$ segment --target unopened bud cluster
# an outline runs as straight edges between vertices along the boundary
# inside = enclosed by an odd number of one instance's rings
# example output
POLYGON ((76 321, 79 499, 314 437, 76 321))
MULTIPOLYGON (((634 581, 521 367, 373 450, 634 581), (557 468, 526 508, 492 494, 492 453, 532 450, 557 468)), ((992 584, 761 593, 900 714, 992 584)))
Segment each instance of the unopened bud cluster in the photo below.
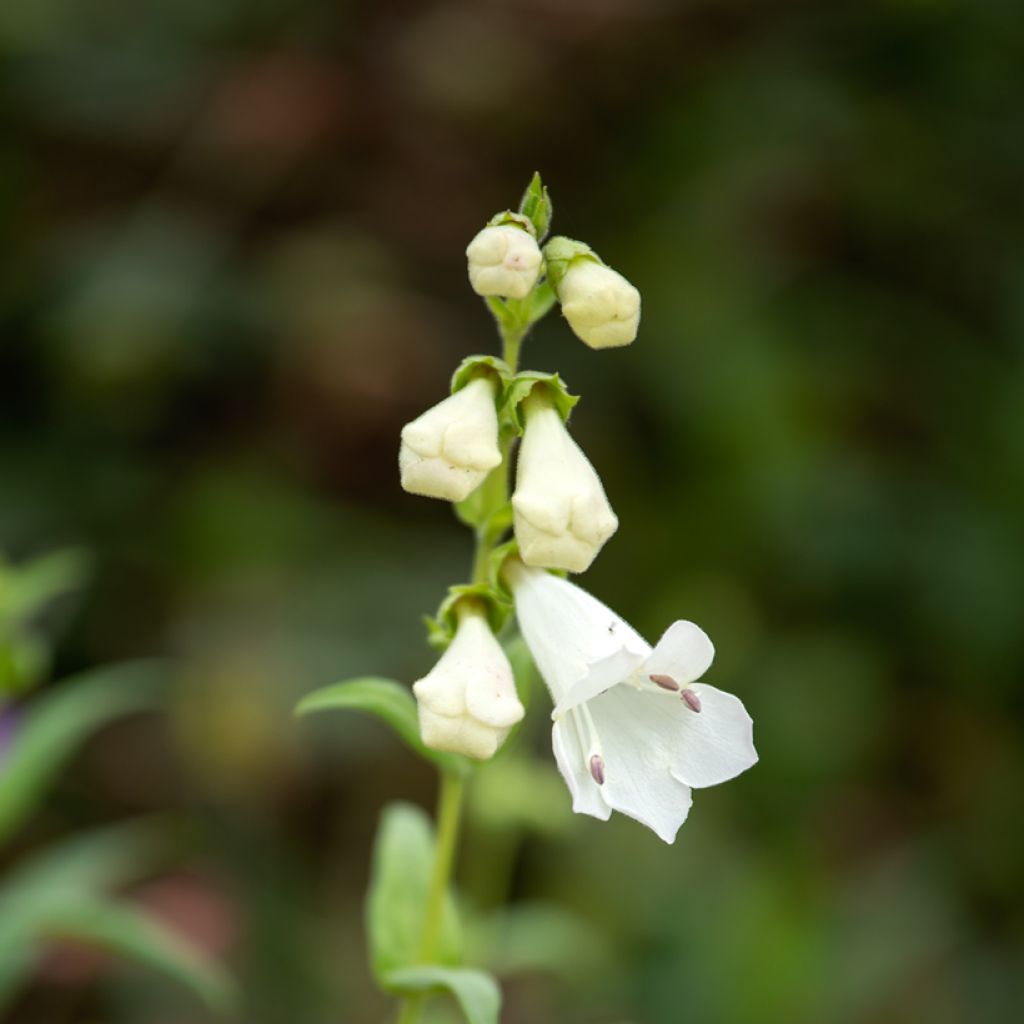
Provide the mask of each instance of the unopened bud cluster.
MULTIPOLYGON (((619 524, 596 471, 566 427, 569 411, 575 401, 555 374, 516 370, 518 344, 529 328, 557 302, 572 331, 592 349, 626 346, 638 335, 641 295, 623 276, 603 263, 588 245, 560 236, 544 241, 552 210, 547 193, 535 176, 518 212, 501 212, 476 234, 466 249, 469 282, 476 293, 486 299, 504 340, 515 339, 504 360, 482 355, 467 359, 453 377, 452 393, 402 429, 399 459, 402 486, 407 492, 457 503, 458 514, 494 545, 510 518, 520 557, 527 566, 580 573, 586 571, 619 524), (511 498, 508 494, 512 441, 521 435, 511 498)), ((413 687, 419 702, 421 735, 427 746, 480 758, 490 757, 522 715, 508 663, 477 597, 455 602, 444 655, 432 671, 413 687)))

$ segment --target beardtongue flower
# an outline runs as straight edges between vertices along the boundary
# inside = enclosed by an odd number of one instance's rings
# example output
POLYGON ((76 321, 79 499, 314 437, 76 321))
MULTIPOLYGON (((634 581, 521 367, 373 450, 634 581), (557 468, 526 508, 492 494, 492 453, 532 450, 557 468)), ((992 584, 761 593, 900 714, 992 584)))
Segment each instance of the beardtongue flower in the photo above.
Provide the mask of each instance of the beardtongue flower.
POLYGON ((456 607, 458 622, 455 638, 430 673, 412 686, 418 702, 421 736, 427 747, 462 754, 480 760, 493 757, 513 725, 522 720, 524 709, 516 692, 513 673, 507 657, 493 634, 480 603, 464 598, 456 607))
POLYGON ((587 256, 578 256, 570 262, 559 282, 557 290, 563 314, 576 335, 594 350, 627 345, 635 340, 639 327, 641 299, 639 291, 618 272, 587 256))
POLYGON ((498 436, 499 427, 495 403, 496 385, 491 377, 479 376, 405 426, 402 430, 399 460, 402 488, 411 493, 457 502, 463 500, 481 484, 489 471, 501 463, 498 436))
POLYGON ((561 569, 578 573, 586 570, 618 525, 596 471, 568 432, 561 416, 543 387, 535 388, 522 405, 526 424, 517 464, 516 488, 512 498, 514 531, 522 560, 532 566, 561 569))
POLYGON ((540 272, 542 253, 535 238, 526 229, 510 224, 486 226, 472 240, 466 250, 469 280, 474 291, 480 295, 516 299, 523 299, 535 286, 540 272))
POLYGON ((699 681, 712 662, 715 649, 702 629, 685 620, 672 624, 653 649, 633 628, 595 598, 568 581, 513 560, 507 561, 504 573, 513 590, 520 629, 554 701, 553 748, 559 768, 572 794, 574 811, 607 820, 613 809, 634 818, 671 844, 691 805, 691 789, 711 786, 731 779, 756 763, 751 720, 739 698, 699 681))

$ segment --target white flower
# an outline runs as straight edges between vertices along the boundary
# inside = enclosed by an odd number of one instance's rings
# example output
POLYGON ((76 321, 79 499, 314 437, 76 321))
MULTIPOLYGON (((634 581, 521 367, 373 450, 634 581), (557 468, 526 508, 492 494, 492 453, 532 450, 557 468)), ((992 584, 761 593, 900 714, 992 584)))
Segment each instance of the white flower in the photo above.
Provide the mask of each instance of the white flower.
POLYGON ((524 298, 536 284, 542 260, 541 250, 533 236, 524 229, 509 224, 485 227, 472 240, 466 250, 469 277, 472 288, 479 295, 518 299, 524 298))
POLYGON ((518 458, 515 493, 512 498, 515 534, 523 561, 530 565, 579 572, 585 571, 618 525, 596 471, 568 432, 561 416, 542 388, 536 388, 523 405, 526 426, 518 458))
POLYGON ((455 638, 430 673, 414 684, 413 689, 418 702, 421 736, 425 744, 434 749, 449 751, 480 759, 490 758, 498 749, 512 726, 522 719, 525 711, 517 696, 512 670, 507 657, 491 631, 483 610, 477 602, 463 599, 457 606, 458 624, 455 638))
POLYGON ((490 470, 501 464, 498 436, 498 421, 495 403, 495 383, 482 375, 402 428, 399 458, 402 487, 408 492, 457 502, 463 500, 480 485, 490 470))
POLYGON ((571 261, 560 281, 557 290, 563 313, 575 334, 591 348, 600 349, 630 344, 636 337, 639 325, 641 300, 639 291, 619 273, 588 257, 579 257, 571 261))
POLYGON ((679 621, 670 626, 653 650, 639 634, 607 607, 574 584, 511 559, 504 571, 513 588, 520 629, 555 701, 553 743, 557 764, 572 794, 574 811, 607 820, 614 809, 635 818, 670 844, 689 811, 692 788, 711 786, 739 775, 757 761, 750 718, 739 698, 698 681, 713 661, 714 649, 706 634, 691 622, 679 621))

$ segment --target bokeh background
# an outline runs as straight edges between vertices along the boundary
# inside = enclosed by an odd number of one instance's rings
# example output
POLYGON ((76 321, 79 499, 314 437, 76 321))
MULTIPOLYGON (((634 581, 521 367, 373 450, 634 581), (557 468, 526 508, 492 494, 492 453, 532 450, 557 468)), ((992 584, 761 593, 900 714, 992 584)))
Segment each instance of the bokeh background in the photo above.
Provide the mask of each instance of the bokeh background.
MULTIPOLYGON (((35 695, 8 695, 4 724, 74 671, 143 656, 168 655, 179 668, 164 709, 107 726, 80 749, 0 859, 0 870, 85 829, 156 814, 181 828, 175 855, 134 882, 128 894, 237 974, 246 1024, 380 1022, 391 1010, 369 981, 361 928, 370 845, 382 806, 396 797, 431 806, 435 779, 381 724, 353 714, 296 723, 293 704, 315 686, 367 672, 412 682, 433 663, 418 620, 469 567, 469 537, 442 503, 406 496, 397 485, 399 427, 441 397, 457 360, 496 345, 487 313, 465 284, 464 244, 493 212, 514 204, 535 168, 552 188, 556 231, 585 239, 642 289, 645 319, 632 348, 594 354, 552 315, 526 344, 525 366, 559 371, 582 397, 572 428, 600 472, 622 524, 584 583, 652 639, 678 616, 700 621, 719 648, 712 681, 741 696, 754 716, 761 763, 737 782, 701 793, 672 848, 630 820, 575 819, 550 755, 542 687, 513 750, 478 775, 460 873, 472 919, 471 959, 501 973, 509 1024, 1012 1021, 1024 1003, 1021 685, 1024 681, 1024 175, 1022 12, 1015 0, 864 0, 858 4, 724 0, 519 0, 349 3, 318 0, 45 0, 0 5, 0 232, 0 546, 14 563, 70 544, 92 555, 87 581, 34 625, 54 648, 53 667, 35 695)), ((68 946, 43 958, 7 1019, 18 1024, 202 1024, 214 1020, 190 994, 152 972, 68 946)))

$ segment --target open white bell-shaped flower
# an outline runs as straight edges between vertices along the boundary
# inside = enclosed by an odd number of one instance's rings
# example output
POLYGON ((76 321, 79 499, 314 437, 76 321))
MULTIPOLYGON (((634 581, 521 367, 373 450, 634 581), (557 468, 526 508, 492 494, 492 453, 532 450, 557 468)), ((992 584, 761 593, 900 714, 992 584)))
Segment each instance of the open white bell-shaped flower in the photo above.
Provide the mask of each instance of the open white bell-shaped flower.
POLYGON ((543 387, 536 387, 524 403, 525 430, 518 457, 515 493, 512 498, 514 530, 522 560, 532 566, 562 569, 578 573, 586 570, 618 525, 596 471, 568 432, 560 414, 543 387))
POLYGON ((638 290, 618 272, 585 255, 571 261, 560 281, 557 290, 563 314, 576 335, 593 349, 600 349, 629 345, 636 337, 639 328, 641 297, 638 290))
POLYGON ((412 686, 418 705, 421 736, 427 747, 461 754, 478 759, 487 759, 493 756, 513 726, 523 718, 524 710, 516 691, 512 669, 505 653, 491 631, 483 608, 476 600, 464 599, 456 607, 458 622, 455 638, 431 671, 412 686))
POLYGON ((553 747, 558 766, 572 794, 574 811, 607 820, 614 809, 635 818, 670 844, 691 806, 691 789, 711 786, 736 776, 757 762, 751 719, 739 698, 699 681, 712 662, 714 650, 710 640, 697 625, 683 620, 672 624, 653 649, 637 632, 598 600, 568 581, 510 559, 503 571, 513 590, 520 629, 554 701, 553 747))
POLYGON ((536 240, 526 229, 510 224, 486 226, 472 240, 466 250, 469 280, 474 291, 479 295, 516 299, 522 299, 534 288, 539 275, 543 255, 536 240))
POLYGON ((405 426, 402 431, 399 460, 402 488, 411 493, 457 502, 463 500, 479 486, 490 471, 501 463, 498 434, 499 428, 496 407, 496 384, 490 376, 479 376, 405 426))

